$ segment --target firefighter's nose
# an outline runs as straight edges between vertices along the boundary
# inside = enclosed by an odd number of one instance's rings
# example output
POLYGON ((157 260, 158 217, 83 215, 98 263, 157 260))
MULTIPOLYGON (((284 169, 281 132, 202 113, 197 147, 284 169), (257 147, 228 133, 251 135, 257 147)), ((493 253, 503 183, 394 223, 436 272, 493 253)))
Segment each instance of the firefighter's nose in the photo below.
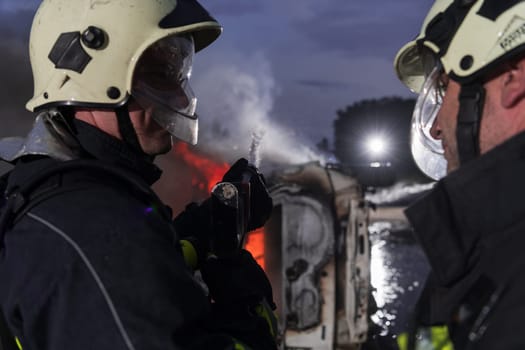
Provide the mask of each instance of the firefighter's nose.
POLYGON ((430 134, 433 138, 437 140, 441 140, 442 138, 442 130, 438 123, 439 115, 439 113, 434 120, 430 129, 430 134))

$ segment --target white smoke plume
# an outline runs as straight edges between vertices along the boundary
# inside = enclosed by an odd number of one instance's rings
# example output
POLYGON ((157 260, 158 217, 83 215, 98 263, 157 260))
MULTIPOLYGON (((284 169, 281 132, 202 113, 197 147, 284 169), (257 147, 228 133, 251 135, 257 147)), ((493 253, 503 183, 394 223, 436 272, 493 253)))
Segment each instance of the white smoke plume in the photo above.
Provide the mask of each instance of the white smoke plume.
POLYGON ((260 156, 260 147, 261 141, 264 135, 264 131, 262 130, 260 131, 256 131, 252 133, 252 141, 250 145, 249 154, 249 162, 259 168, 261 159, 260 156))
POLYGON ((279 90, 275 83, 269 63, 262 54, 243 55, 233 49, 229 56, 209 64, 197 64, 195 68, 196 73, 192 79, 199 99, 198 111, 200 115, 200 124, 199 141, 200 147, 211 149, 220 153, 227 158, 243 156, 257 162, 262 161, 262 166, 268 163, 279 164, 297 164, 316 160, 324 163, 323 157, 310 142, 303 140, 293 130, 289 130, 278 123, 277 116, 272 115, 273 101, 279 90))
POLYGON ((429 190, 433 188, 436 182, 429 182, 431 183, 419 184, 398 183, 390 187, 381 189, 373 193, 369 193, 365 195, 366 199, 376 204, 381 204, 394 202, 419 193, 429 190))

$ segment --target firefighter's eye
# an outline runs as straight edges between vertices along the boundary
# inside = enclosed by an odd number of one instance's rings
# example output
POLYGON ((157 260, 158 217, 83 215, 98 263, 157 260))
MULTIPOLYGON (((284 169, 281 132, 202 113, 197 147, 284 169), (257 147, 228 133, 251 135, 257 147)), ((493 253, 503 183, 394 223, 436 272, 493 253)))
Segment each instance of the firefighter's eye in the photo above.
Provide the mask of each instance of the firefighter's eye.
POLYGON ((449 79, 447 75, 443 73, 444 74, 441 74, 437 80, 436 88, 438 96, 441 99, 443 99, 446 91, 448 87, 449 79))

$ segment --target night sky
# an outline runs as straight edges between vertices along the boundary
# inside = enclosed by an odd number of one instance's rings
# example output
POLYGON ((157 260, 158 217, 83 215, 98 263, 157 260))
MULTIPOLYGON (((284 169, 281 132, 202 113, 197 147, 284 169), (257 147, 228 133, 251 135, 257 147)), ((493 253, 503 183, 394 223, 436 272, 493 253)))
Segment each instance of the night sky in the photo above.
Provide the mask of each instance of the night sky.
MULTIPOLYGON (((391 96, 412 97, 396 78, 392 66, 393 59, 398 49, 416 35, 426 12, 432 4, 431 0, 223 0, 202 0, 201 2, 224 27, 224 33, 217 42, 197 55, 192 78, 193 87, 199 99, 198 111, 201 118, 201 141, 206 144, 215 141, 218 134, 225 136, 220 147, 242 153, 248 148, 252 132, 263 133, 262 151, 269 154, 291 152, 289 156, 301 162, 316 157, 309 149, 324 137, 333 140, 333 124, 337 110, 363 99, 391 96), (284 140, 274 151, 275 139, 284 140)), ((0 26, 2 57, 0 97, 2 101, 1 113, 3 125, 0 135, 23 134, 30 124, 31 116, 23 111, 23 106, 32 94, 27 48, 31 19, 40 1, 34 0, 0 0, 0 26)))

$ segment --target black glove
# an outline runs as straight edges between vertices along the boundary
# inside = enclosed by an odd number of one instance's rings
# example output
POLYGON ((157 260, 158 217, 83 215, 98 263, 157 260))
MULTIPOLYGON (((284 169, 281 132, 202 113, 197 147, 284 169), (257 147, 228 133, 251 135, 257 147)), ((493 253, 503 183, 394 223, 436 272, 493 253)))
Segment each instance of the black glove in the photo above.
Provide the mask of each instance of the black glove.
POLYGON ((211 249, 211 204, 210 199, 208 199, 201 204, 191 203, 186 206, 185 210, 176 217, 173 222, 178 240, 185 240, 191 243, 197 254, 197 266, 191 266, 197 268, 202 262, 206 260, 207 256, 211 249))
POLYGON ((202 276, 209 289, 211 298, 218 304, 228 307, 233 307, 238 306, 242 308, 249 307, 253 307, 260 303, 264 298, 271 307, 275 310, 275 305, 273 299, 272 287, 264 271, 257 263, 250 253, 242 248, 236 256, 229 258, 212 258, 208 259, 201 269, 202 276))
POLYGON ((233 258, 209 258, 201 269, 203 280, 208 285, 210 296, 214 302, 212 306, 212 322, 217 330, 224 332, 245 343, 253 349, 269 349, 276 350, 277 323, 272 311, 276 308, 273 299, 272 288, 266 274, 247 250, 240 250, 233 258), (271 317, 265 317, 260 311, 261 305, 265 305, 271 317))
POLYGON ((246 159, 240 157, 225 174, 222 180, 224 182, 240 183, 246 174, 249 179, 251 193, 250 194, 250 216, 247 227, 249 231, 262 227, 269 218, 271 214, 273 206, 273 202, 268 192, 264 176, 260 173, 256 167, 248 163, 246 159))

